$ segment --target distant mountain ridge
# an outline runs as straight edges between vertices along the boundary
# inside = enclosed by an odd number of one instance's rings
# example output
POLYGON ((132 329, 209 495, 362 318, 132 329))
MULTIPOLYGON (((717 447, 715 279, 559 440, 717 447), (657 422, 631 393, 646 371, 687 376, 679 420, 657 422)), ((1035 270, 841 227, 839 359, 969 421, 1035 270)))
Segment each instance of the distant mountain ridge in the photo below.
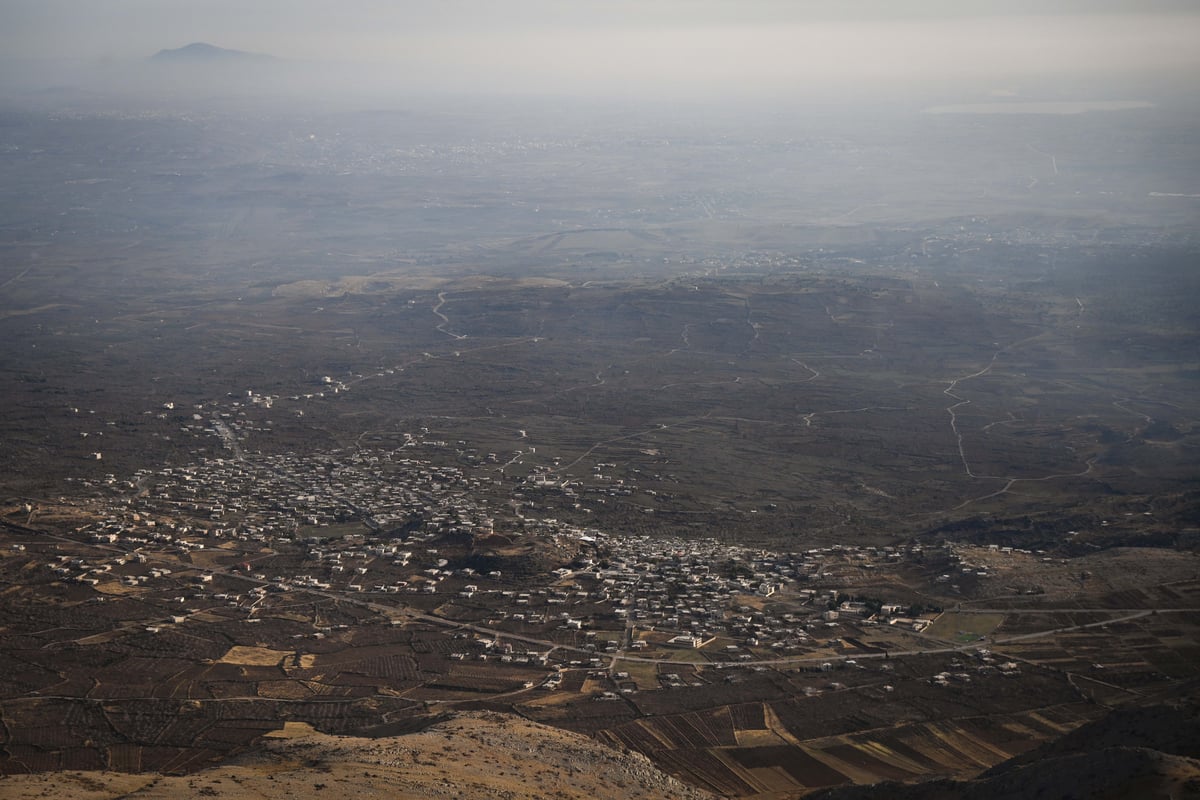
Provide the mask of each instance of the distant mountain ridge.
POLYGON ((203 63, 261 63, 278 61, 273 56, 223 48, 201 42, 195 42, 180 48, 161 50, 148 60, 160 63, 198 64, 203 63))

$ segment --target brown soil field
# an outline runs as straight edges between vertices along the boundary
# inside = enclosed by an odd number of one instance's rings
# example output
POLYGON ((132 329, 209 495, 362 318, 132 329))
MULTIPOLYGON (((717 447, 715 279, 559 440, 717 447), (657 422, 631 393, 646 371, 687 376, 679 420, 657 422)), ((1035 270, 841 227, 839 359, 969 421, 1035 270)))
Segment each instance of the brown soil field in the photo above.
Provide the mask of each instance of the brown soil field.
POLYGON ((260 647, 234 646, 220 659, 221 663, 249 666, 275 666, 294 654, 284 651, 272 650, 268 648, 260 647))

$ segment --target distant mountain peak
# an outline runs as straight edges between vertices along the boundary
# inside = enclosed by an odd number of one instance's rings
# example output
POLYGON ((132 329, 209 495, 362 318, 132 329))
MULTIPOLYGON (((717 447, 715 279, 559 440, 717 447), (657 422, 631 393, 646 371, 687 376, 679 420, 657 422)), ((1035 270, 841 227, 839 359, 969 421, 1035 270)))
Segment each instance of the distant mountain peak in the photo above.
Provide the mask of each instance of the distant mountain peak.
POLYGON ((260 61, 271 61, 276 60, 271 56, 218 47, 207 43, 197 42, 176 49, 163 49, 149 59, 158 62, 185 63, 219 63, 260 61))

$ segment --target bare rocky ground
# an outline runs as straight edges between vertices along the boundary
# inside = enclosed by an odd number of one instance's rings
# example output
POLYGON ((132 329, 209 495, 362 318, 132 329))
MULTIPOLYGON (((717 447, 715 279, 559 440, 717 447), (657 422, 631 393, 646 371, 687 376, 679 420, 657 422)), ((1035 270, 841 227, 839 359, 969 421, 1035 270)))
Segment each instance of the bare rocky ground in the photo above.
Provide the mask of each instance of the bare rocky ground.
POLYGON ((221 766, 186 776, 92 772, 43 773, 0 778, 0 795, 8 800, 31 800, 35 798, 69 798, 73 800, 182 800, 186 798, 220 797, 232 800, 275 798, 471 798, 507 800, 620 799, 634 797, 655 800, 706 800, 711 794, 692 788, 661 772, 640 754, 617 752, 583 736, 540 725, 510 714, 468 712, 454 714, 420 732, 403 736, 377 739, 329 736, 316 733, 303 724, 289 725, 262 749, 221 766))

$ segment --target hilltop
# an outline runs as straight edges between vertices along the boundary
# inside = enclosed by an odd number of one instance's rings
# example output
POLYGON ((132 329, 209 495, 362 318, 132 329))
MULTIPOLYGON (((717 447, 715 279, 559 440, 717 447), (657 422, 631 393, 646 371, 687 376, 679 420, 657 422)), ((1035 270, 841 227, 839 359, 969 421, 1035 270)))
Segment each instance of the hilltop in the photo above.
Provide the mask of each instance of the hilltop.
POLYGON ((179 48, 161 50, 149 59, 151 62, 183 64, 248 62, 263 63, 277 60, 273 56, 223 48, 206 43, 196 42, 179 48))
POLYGON ((639 754, 617 752, 582 735, 561 731, 503 713, 454 713, 422 731, 403 736, 374 739, 321 735, 302 723, 289 724, 260 751, 247 754, 225 765, 185 776, 134 775, 110 772, 65 772, 5 777, 3 794, 12 800, 23 798, 86 797, 92 800, 111 800, 135 792, 146 799, 212 797, 245 798, 299 796, 310 791, 326 789, 343 798, 372 796, 382 789, 394 798, 505 798, 509 800, 537 800, 554 797, 605 800, 632 797, 667 800, 703 800, 712 796, 667 776, 639 754))

